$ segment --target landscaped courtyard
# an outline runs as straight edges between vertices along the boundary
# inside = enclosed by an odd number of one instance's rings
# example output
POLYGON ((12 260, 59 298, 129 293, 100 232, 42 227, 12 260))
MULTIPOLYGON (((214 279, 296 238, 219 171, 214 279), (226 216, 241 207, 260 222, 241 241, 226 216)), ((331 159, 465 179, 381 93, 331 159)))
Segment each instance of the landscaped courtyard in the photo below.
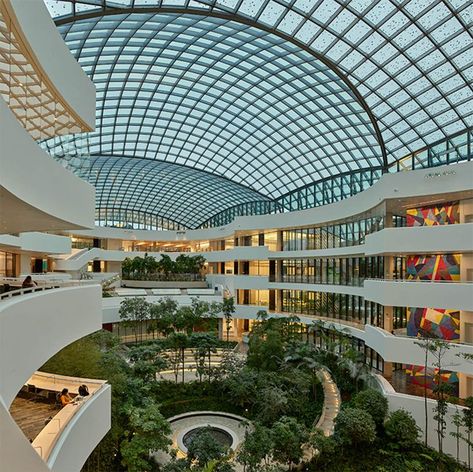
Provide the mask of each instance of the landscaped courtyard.
POLYGON ((105 378, 113 385, 112 429, 96 449, 83 468, 84 472, 112 471, 215 472, 252 472, 297 470, 343 472, 354 471, 467 471, 453 459, 423 445, 419 429, 410 415, 401 410, 388 413, 387 399, 378 391, 368 388, 369 376, 360 356, 342 336, 335 341, 316 324, 318 344, 310 342, 311 337, 302 335, 296 318, 268 318, 262 315, 254 325, 247 345, 217 339, 216 312, 222 308, 196 301, 184 310, 165 300, 155 307, 144 307, 143 301, 129 299, 122 310, 123 320, 138 329, 141 320, 132 314, 145 308, 153 311, 156 339, 125 344, 104 330, 76 342, 59 353, 43 367, 46 371, 90 378, 105 378))

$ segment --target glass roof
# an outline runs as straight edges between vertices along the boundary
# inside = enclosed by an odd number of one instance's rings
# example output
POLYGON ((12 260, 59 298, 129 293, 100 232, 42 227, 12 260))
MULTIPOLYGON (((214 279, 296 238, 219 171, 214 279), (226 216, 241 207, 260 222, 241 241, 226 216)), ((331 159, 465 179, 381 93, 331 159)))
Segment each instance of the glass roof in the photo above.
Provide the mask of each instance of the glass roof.
POLYGON ((473 127, 473 3, 467 0, 94 0, 45 0, 68 46, 97 86, 97 130, 89 136, 90 154, 104 156, 129 156, 179 164, 218 175, 273 199, 311 183, 343 173, 387 165, 444 138, 473 127))
POLYGON ((131 13, 94 18, 66 24, 59 28, 71 50, 97 87, 97 129, 88 137, 90 155, 132 156, 177 163, 223 176, 273 198, 321 178, 382 163, 381 153, 370 118, 347 85, 328 67, 309 53, 278 36, 247 25, 219 18, 196 15, 131 13))
POLYGON ((84 176, 96 189, 96 209, 113 209, 126 210, 158 216, 173 221, 186 228, 196 228, 210 216, 233 206, 254 201, 266 201, 265 197, 250 189, 212 174, 185 166, 155 160, 120 157, 101 156, 91 158, 90 167, 84 176))

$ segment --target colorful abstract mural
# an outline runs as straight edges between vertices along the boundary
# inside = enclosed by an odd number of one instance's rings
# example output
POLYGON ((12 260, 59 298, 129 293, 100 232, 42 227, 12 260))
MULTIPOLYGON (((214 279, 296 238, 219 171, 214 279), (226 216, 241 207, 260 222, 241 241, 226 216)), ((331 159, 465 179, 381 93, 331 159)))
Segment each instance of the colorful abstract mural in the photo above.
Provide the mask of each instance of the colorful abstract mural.
POLYGON ((406 278, 409 280, 441 280, 456 281, 460 280, 460 265, 461 255, 451 254, 445 255, 424 255, 408 256, 406 263, 406 278))
POLYGON ((416 226, 432 226, 439 225, 456 224, 460 222, 459 215, 459 202, 452 202, 444 204, 410 209, 406 210, 407 222, 407 227, 416 226))
MULTIPOLYGON (((422 387, 426 386, 429 389, 433 389, 438 381, 439 370, 428 368, 427 371, 427 375, 423 374, 425 370, 423 366, 411 365, 406 368, 406 373, 413 384, 422 387)), ((452 385, 452 390, 451 394, 458 394, 458 384, 459 380, 457 372, 445 371, 441 372, 442 381, 452 385)))
POLYGON ((407 332, 408 336, 419 336, 427 333, 431 336, 446 340, 455 340, 460 338, 460 312, 455 310, 451 310, 432 308, 416 308, 410 307, 407 311, 408 322, 407 325, 407 332))

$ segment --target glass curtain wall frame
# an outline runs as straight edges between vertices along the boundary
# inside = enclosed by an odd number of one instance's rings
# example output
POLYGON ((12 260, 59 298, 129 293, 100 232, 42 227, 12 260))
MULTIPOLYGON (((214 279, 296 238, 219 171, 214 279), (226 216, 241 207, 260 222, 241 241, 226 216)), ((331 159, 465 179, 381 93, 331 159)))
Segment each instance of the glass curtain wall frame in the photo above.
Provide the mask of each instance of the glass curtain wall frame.
POLYGON ((280 266, 281 270, 280 274, 276 276, 274 282, 289 283, 326 284, 337 285, 362 286, 366 278, 384 278, 384 257, 380 256, 374 257, 356 257, 334 258, 312 258, 286 259, 282 260, 280 266))
POLYGON ((138 158, 153 158, 213 172, 245 185, 274 199, 283 194, 324 178, 383 164, 382 153, 372 120, 356 94, 336 71, 296 42, 256 26, 212 12, 206 14, 189 11, 174 12, 161 8, 158 13, 132 11, 88 18, 58 26, 71 51, 96 85, 98 105, 96 131, 89 134, 89 150, 92 155, 129 155, 129 148, 138 158))
POLYGON ((280 290, 281 298, 282 312, 292 314, 327 318, 362 325, 369 324, 380 327, 384 327, 384 307, 376 303, 367 301, 362 297, 353 295, 297 290, 280 290))
POLYGON ((363 244, 366 235, 382 230, 384 227, 384 216, 377 216, 340 224, 299 229, 285 230, 282 231, 282 251, 295 251, 324 249, 353 246, 363 244))
MULTIPOLYGON (((466 1, 447 5, 439 0, 428 0, 422 9, 414 0, 399 5, 393 0, 361 3, 332 0, 319 1, 304 7, 299 3, 289 3, 278 0, 239 1, 232 4, 218 0, 206 0, 201 2, 168 0, 163 2, 126 0, 112 2, 48 1, 52 14, 64 25, 73 21, 114 13, 142 12, 146 9, 164 12, 168 8, 190 13, 226 15, 230 18, 265 28, 289 41, 293 40, 335 64, 353 86, 374 117, 385 145, 392 169, 406 156, 413 156, 418 151, 460 135, 473 124, 471 72, 472 58, 472 41, 468 28, 471 7, 466 1)), ((420 159, 422 166, 456 162, 471 154, 471 136, 467 135, 467 146, 447 143, 447 151, 441 145, 426 159, 419 155, 413 160, 415 167, 420 159)), ((303 190, 298 197, 292 199, 290 205, 310 205, 311 192, 303 190)), ((332 198, 338 198, 338 187, 332 198)), ((226 222, 231 218, 221 217, 226 222)))

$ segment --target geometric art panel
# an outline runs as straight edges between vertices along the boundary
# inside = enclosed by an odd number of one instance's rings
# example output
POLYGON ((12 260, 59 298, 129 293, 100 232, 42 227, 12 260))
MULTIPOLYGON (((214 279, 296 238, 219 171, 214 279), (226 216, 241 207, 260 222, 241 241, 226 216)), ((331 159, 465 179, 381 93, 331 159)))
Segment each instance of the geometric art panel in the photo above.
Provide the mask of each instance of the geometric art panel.
MULTIPOLYGON (((424 372, 424 366, 412 365, 406 367, 406 373, 413 385, 423 387, 425 386, 432 391, 436 383, 438 383, 438 376, 439 370, 428 368, 426 374, 424 372)), ((458 395, 458 385, 459 379, 457 373, 452 371, 442 370, 441 377, 442 375, 442 382, 450 384, 452 389, 449 393, 454 395, 458 395)))
POLYGON ((419 255, 407 257, 406 266, 406 276, 407 280, 435 280, 458 281, 460 280, 460 263, 461 255, 448 254, 446 255, 419 255))
POLYGON ((460 338, 460 312, 457 310, 451 310, 432 308, 421 308, 409 307, 407 314, 408 318, 407 331, 407 336, 428 336, 448 340, 455 340, 460 338))
POLYGON ((408 227, 419 226, 431 226, 452 224, 456 224, 460 222, 459 213, 459 202, 451 202, 453 203, 448 203, 425 207, 409 209, 406 212, 407 221, 406 222, 408 227))

